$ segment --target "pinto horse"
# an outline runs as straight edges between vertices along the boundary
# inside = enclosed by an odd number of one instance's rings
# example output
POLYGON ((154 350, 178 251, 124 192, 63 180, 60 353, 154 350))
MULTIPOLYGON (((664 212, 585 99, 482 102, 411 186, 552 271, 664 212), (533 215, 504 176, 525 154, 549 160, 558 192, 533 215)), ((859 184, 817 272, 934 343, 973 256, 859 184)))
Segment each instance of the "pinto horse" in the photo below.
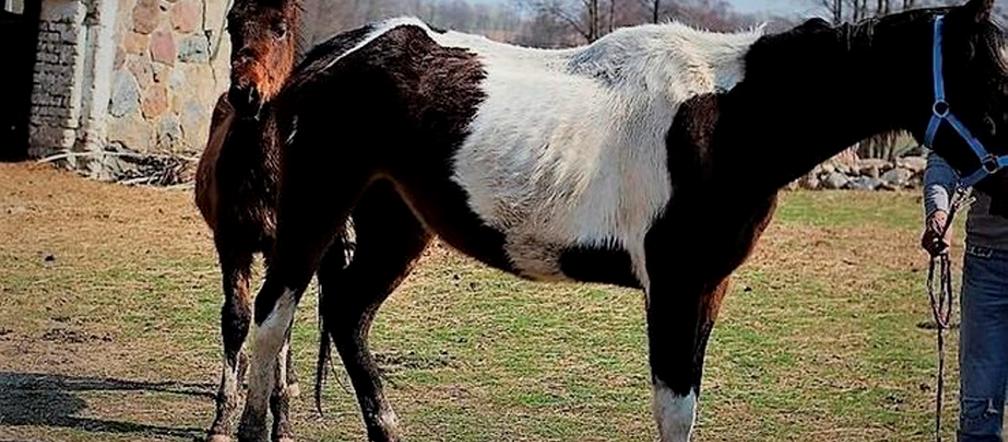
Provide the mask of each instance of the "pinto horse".
MULTIPOLYGON (((991 19, 991 0, 973 0, 961 7, 914 10, 837 28, 817 18, 777 35, 704 33, 678 24, 650 25, 618 30, 588 46, 563 50, 536 50, 504 45, 477 36, 435 30, 414 19, 395 19, 354 32, 350 49, 316 54, 300 65, 274 102, 283 141, 276 241, 272 262, 255 303, 256 332, 247 400, 239 428, 241 441, 267 440, 267 406, 281 352, 303 290, 353 213, 358 245, 351 264, 329 274, 338 287, 322 299, 326 326, 355 388, 370 441, 400 440, 396 416, 385 396, 366 337, 377 309, 405 276, 433 236, 491 267, 532 280, 598 282, 638 288, 645 293, 654 415, 661 441, 689 441, 696 414, 706 345, 732 272, 747 258, 774 211, 778 190, 847 146, 874 134, 902 129, 925 141, 965 176, 981 166, 975 146, 985 145, 1002 155, 1008 145, 1008 72, 1000 54, 1004 36, 991 19), (929 119, 950 113, 977 138, 941 126, 931 133, 929 119)), ((1008 189, 1001 167, 990 167, 977 188, 1001 199, 1008 189)))

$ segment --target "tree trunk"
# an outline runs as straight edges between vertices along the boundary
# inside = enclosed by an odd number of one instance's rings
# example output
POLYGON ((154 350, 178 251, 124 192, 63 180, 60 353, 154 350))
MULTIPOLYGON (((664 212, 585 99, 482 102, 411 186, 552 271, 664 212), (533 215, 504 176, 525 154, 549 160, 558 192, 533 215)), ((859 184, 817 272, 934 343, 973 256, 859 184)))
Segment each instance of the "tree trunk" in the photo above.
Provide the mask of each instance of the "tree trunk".
POLYGON ((590 40, 593 41, 597 40, 600 36, 600 17, 599 0, 590 0, 590 8, 589 12, 590 16, 590 40))
POLYGON ((609 6, 608 27, 607 32, 610 33, 614 30, 615 10, 615 6, 616 0, 609 0, 609 6))

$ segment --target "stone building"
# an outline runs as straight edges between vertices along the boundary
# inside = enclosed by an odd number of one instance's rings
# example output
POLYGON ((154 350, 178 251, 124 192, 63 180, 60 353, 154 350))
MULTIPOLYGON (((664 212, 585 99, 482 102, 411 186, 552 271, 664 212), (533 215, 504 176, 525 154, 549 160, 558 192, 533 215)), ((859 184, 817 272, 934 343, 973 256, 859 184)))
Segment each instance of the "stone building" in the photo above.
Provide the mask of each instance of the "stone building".
POLYGON ((135 151, 140 152, 196 154, 205 143, 212 107, 218 95, 227 88, 229 43, 224 25, 229 0, 0 0, 7 11, 25 11, 24 20, 37 23, 37 38, 31 76, 27 128, 28 156, 39 157, 64 152, 135 151))

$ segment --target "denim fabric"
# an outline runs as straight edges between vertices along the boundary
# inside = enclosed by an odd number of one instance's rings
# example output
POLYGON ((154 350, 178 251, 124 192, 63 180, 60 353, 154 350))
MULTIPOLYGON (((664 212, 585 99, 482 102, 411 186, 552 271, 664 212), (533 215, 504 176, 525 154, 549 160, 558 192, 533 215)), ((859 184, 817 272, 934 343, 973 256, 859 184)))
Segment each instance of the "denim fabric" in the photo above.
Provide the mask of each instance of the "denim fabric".
POLYGON ((959 357, 961 370, 959 436, 959 442, 1001 442, 1001 438, 1006 386, 1008 382, 1008 251, 998 250, 967 244, 964 265, 961 301, 962 321, 960 331, 960 352, 959 357))

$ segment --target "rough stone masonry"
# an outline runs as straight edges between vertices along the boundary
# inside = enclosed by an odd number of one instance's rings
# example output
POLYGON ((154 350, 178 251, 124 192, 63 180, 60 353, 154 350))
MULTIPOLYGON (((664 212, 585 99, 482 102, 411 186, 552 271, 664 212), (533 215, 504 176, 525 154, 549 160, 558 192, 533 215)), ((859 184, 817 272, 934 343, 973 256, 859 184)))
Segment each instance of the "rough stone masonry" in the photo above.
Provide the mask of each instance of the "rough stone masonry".
POLYGON ((32 156, 39 157, 66 152, 82 154, 124 150, 145 153, 196 154, 205 142, 212 108, 217 96, 227 88, 229 44, 223 24, 229 0, 42 0, 33 87, 29 139, 32 156))

